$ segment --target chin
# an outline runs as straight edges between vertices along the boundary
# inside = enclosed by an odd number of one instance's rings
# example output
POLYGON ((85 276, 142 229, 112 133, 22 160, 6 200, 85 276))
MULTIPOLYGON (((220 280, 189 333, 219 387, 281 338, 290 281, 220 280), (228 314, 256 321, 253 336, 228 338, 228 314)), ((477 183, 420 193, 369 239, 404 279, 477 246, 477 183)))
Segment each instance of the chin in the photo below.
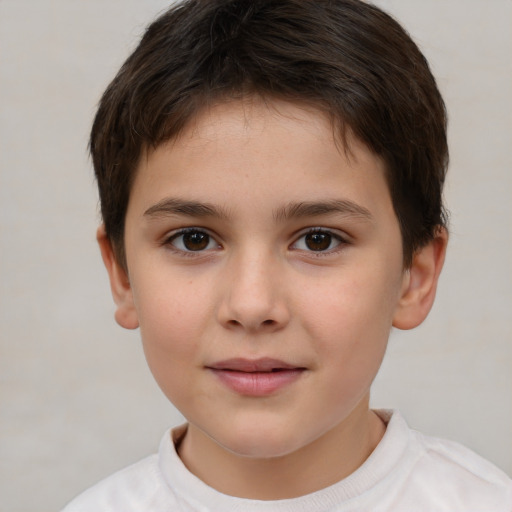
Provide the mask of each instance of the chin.
POLYGON ((307 442, 293 437, 294 431, 290 429, 284 429, 282 430, 275 426, 269 425, 262 426, 262 422, 259 423, 242 429, 238 431, 231 429, 229 439, 224 436, 220 439, 214 439, 218 444, 228 451, 238 456, 257 459, 268 459, 282 457, 294 452, 303 447, 307 442))

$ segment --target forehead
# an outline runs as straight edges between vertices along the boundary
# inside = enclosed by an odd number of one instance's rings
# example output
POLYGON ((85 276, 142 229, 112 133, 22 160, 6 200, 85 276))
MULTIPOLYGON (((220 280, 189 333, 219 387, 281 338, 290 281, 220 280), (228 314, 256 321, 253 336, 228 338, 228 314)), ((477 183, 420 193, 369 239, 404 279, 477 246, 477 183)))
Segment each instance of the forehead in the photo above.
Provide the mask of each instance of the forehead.
POLYGON ((322 108, 302 101, 293 102, 272 97, 253 94, 239 99, 226 99, 221 97, 218 101, 199 110, 185 125, 178 135, 172 138, 167 144, 188 146, 189 150, 206 143, 212 143, 230 138, 240 140, 245 139, 253 144, 258 141, 266 152, 272 151, 273 145, 265 135, 269 130, 273 130, 273 142, 284 151, 293 144, 293 137, 300 134, 301 139, 309 139, 323 144, 330 149, 333 145, 347 156, 354 156, 351 152, 352 146, 363 147, 366 151, 366 146, 353 135, 349 127, 343 130, 337 126, 334 116, 330 117, 322 108))
POLYGON ((328 116, 313 107, 281 101, 265 101, 261 99, 249 98, 244 100, 220 103, 204 109, 191 120, 179 136, 145 153, 139 164, 132 192, 133 202, 155 202, 169 195, 193 196, 193 200, 222 202, 225 207, 235 208, 240 195, 255 206, 279 202, 311 200, 339 200, 346 194, 358 196, 358 201, 369 204, 374 203, 379 195, 389 202, 389 192, 386 184, 384 162, 348 132, 345 146, 336 135, 328 116))
POLYGON ((225 100, 220 100, 200 110, 189 122, 176 140, 185 142, 199 138, 214 140, 217 136, 220 127, 223 131, 223 135, 230 134, 236 137, 245 136, 250 137, 259 134, 271 125, 281 126, 286 129, 295 124, 299 124, 312 136, 316 136, 330 125, 327 116, 320 110, 311 105, 304 103, 297 103, 256 95, 249 95, 241 99, 225 100))

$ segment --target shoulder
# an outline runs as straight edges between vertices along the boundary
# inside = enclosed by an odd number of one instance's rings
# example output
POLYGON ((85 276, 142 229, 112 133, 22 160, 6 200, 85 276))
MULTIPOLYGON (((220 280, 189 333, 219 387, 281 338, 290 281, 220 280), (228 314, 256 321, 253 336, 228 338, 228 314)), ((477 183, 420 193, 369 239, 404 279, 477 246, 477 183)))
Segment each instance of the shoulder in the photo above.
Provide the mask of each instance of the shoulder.
MULTIPOLYGON (((506 474, 491 463, 464 446, 452 441, 427 436, 415 431, 411 431, 411 444, 417 455, 410 476, 412 488, 423 489, 425 493, 431 494, 430 499, 436 500, 436 496, 451 504, 447 510, 462 510, 470 512, 508 512, 512 510, 512 481, 506 474)), ((445 510, 442 506, 439 510, 445 510)))
POLYGON ((168 510, 170 506, 174 505, 174 496, 162 477, 157 455, 152 455, 115 473, 101 481, 78 496, 65 507, 61 512, 131 512, 168 510))
POLYGON ((381 510, 431 512, 512 512, 512 481, 506 474, 491 463, 458 443, 424 435, 410 428, 398 411, 382 410, 376 411, 387 425, 386 433, 369 460, 373 459, 381 470, 381 478, 375 488, 380 507, 372 510, 381 510))

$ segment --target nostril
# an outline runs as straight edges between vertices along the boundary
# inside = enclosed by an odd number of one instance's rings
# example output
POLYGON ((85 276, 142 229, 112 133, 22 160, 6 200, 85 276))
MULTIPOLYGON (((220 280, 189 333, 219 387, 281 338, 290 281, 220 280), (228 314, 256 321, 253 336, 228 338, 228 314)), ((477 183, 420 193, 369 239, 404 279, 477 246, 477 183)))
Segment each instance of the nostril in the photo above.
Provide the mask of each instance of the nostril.
POLYGON ((273 325, 277 322, 276 321, 271 319, 268 319, 264 321, 261 323, 264 325, 273 325))

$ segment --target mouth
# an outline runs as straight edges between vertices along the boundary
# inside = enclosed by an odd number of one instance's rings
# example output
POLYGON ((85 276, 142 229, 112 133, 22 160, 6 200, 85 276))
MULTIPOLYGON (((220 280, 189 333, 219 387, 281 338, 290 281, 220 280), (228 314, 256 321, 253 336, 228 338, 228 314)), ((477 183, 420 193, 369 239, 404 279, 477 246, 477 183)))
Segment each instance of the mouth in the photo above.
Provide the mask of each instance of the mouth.
POLYGON ((304 369, 277 359, 267 358, 262 358, 253 360, 241 358, 235 358, 228 360, 217 362, 207 367, 216 370, 233 371, 237 372, 254 373, 269 373, 297 369, 304 369))
POLYGON ((210 371, 218 378, 220 382, 231 390, 238 394, 248 396, 265 396, 273 394, 287 387, 297 381, 302 375, 306 371, 305 367, 296 366, 280 360, 269 358, 262 358, 254 360, 239 358, 224 360, 205 367, 210 371))

